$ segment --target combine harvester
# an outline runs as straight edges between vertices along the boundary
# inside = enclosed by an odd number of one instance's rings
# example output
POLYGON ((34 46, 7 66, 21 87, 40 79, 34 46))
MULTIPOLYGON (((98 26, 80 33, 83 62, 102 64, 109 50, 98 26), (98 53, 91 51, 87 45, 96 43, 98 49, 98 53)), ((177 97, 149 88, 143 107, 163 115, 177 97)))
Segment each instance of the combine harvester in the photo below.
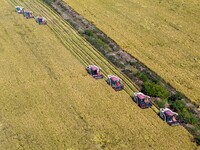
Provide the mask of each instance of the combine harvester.
POLYGON ((179 121, 177 119, 178 114, 174 112, 168 108, 162 108, 161 107, 160 112, 159 114, 161 118, 171 126, 179 125, 179 121))
POLYGON ((24 10, 25 9, 21 6, 15 6, 15 9, 18 14, 23 14, 24 10))
POLYGON ((32 11, 30 11, 24 10, 23 15, 23 16, 27 18, 27 19, 34 18, 32 11))
POLYGON ((120 91, 120 90, 124 89, 124 85, 120 82, 122 81, 119 77, 112 75, 108 75, 107 83, 116 91, 120 91))
POLYGON ((137 104, 141 109, 142 107, 142 109, 151 107, 152 105, 151 101, 150 100, 149 101, 150 97, 146 95, 141 92, 136 92, 138 93, 134 93, 133 98, 132 96, 133 99, 137 104))
POLYGON ((47 23, 47 22, 46 18, 40 16, 36 16, 38 17, 35 17, 35 21, 40 25, 46 25, 47 23))
POLYGON ((103 76, 100 72, 101 68, 98 67, 94 65, 88 65, 90 66, 86 67, 87 72, 96 79, 102 79, 103 77, 103 76))

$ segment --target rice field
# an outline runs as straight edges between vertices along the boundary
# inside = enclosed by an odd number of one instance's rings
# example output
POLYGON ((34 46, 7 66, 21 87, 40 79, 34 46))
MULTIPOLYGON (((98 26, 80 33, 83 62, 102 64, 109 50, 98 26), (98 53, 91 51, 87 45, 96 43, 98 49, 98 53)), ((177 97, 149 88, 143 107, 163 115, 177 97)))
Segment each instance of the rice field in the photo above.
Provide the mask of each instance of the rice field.
MULTIPOLYGON (((55 31, 60 26, 56 26, 56 14, 54 14, 37 0, 33 1, 26 1, 12 0, 8 1, 4 0, 0 2, 0 56, 0 121, 0 150, 9 149, 22 149, 89 149, 145 149, 183 149, 190 150, 198 148, 192 141, 192 137, 183 127, 179 126, 172 128, 162 121, 151 109, 143 110, 137 107, 126 91, 116 92, 106 84, 105 80, 95 80, 86 73, 83 63, 71 50, 80 48, 75 44, 70 42, 66 45, 55 31), (48 19, 48 26, 40 26, 35 23, 34 19, 26 19, 21 15, 16 14, 11 3, 26 6, 36 5, 33 9, 33 14, 40 13, 38 8, 42 8, 44 12, 54 18, 54 24, 48 19)), ((70 34, 65 34, 67 40, 73 37, 77 37, 76 43, 83 43, 77 32, 70 32, 70 34)), ((87 44, 81 44, 81 48, 86 48, 87 44)), ((71 27, 66 24, 65 32, 71 27)))
POLYGON ((178 90, 185 94, 190 99, 200 105, 200 50, 200 0, 176 0, 172 1, 152 0, 111 0, 107 1, 103 0, 63 0, 80 14, 92 22, 105 33, 119 44, 124 49, 149 67, 178 90))

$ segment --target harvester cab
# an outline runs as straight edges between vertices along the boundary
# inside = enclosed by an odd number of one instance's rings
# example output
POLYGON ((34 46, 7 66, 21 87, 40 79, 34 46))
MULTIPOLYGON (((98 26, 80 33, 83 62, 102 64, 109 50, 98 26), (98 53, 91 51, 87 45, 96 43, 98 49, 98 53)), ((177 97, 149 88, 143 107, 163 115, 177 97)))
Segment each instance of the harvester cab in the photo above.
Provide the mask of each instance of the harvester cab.
POLYGON ((150 100, 149 101, 150 97, 140 92, 136 93, 134 93, 133 98, 133 99, 137 104, 138 106, 142 108, 142 109, 151 107, 152 105, 151 101, 150 100))
POLYGON ((161 108, 160 111, 160 117, 166 122, 170 125, 172 126, 179 125, 179 121, 177 119, 178 114, 174 112, 168 108, 161 108))
POLYGON ((46 18, 39 16, 38 15, 35 19, 38 24, 41 25, 46 25, 47 23, 46 18))
POLYGON ((88 65, 90 66, 86 67, 87 72, 91 75, 96 79, 102 79, 103 77, 103 76, 100 72, 101 68, 98 67, 94 65, 88 65))
POLYGON ((34 18, 32 11, 28 11, 26 9, 23 13, 24 17, 28 18, 26 19, 33 18, 34 18))
POLYGON ((111 86, 114 90, 119 91, 123 89, 124 89, 124 85, 121 83, 121 79, 119 77, 112 75, 108 75, 107 83, 111 86))
POLYGON ((21 6, 16 6, 15 9, 18 14, 23 14, 24 10, 25 9, 21 6))

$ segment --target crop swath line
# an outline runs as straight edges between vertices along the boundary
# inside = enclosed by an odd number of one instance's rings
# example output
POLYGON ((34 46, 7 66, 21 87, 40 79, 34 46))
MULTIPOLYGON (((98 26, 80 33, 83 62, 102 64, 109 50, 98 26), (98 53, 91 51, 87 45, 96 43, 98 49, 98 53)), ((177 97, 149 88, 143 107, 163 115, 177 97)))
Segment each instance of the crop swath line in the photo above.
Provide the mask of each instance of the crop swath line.
MULTIPOLYGON (((66 22, 52 9, 51 9, 42 2, 37 0, 28 2, 22 2, 15 0, 9 0, 13 6, 20 5, 26 5, 27 8, 32 9, 33 12, 34 10, 34 13, 38 13, 42 16, 44 13, 44 17, 48 18, 48 26, 54 31, 56 35, 62 42, 71 52, 73 54, 85 65, 87 65, 93 63, 99 66, 103 69, 102 71, 105 76, 109 73, 113 73, 117 75, 122 78, 125 85, 126 86, 125 90, 130 96, 130 92, 134 91, 138 91, 133 85, 129 78, 127 77, 122 73, 118 71, 114 65, 110 64, 99 52, 95 51, 95 49, 90 47, 91 45, 87 43, 87 41, 81 37, 72 29, 70 25, 66 22), (75 38, 75 39, 69 38, 69 34, 75 38), (39 7, 35 7, 37 6, 41 6, 41 8, 39 7)), ((145 120, 148 125, 153 127, 156 128, 156 126, 148 119, 150 118, 146 116, 142 113, 138 111, 139 115, 137 115, 139 121, 140 120, 145 120)), ((168 133, 164 135, 168 136, 168 133)), ((175 142, 175 139, 171 139, 174 140, 175 142)))

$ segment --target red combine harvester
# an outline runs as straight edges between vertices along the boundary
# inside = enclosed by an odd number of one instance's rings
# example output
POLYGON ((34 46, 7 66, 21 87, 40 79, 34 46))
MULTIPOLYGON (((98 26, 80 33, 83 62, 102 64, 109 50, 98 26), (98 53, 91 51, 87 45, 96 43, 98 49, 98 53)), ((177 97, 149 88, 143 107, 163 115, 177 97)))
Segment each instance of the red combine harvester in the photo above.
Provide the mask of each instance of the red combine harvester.
POLYGON ((21 6, 16 6, 15 9, 18 14, 23 14, 24 10, 25 9, 21 6))
POLYGON ((152 104, 149 99, 150 99, 150 97, 140 92, 136 93, 134 93, 133 98, 133 99, 137 104, 138 106, 142 108, 142 109, 151 107, 152 105, 152 104))
POLYGON ((102 79, 103 77, 103 76, 100 72, 101 69, 98 67, 94 65, 88 65, 90 66, 86 67, 87 72, 96 79, 102 79))
POLYGON ((161 108, 160 111, 160 117, 171 126, 179 125, 179 121, 177 119, 178 114, 174 112, 168 108, 161 108))
POLYGON ((40 25, 46 25, 47 23, 46 18, 40 16, 36 16, 38 17, 35 17, 36 22, 40 25))
POLYGON ((112 75, 108 75, 107 83, 116 91, 120 91, 120 90, 124 89, 124 85, 121 83, 121 79, 119 77, 112 75))
POLYGON ((23 13, 24 17, 28 18, 26 19, 34 18, 32 11, 27 11, 26 9, 23 13))

